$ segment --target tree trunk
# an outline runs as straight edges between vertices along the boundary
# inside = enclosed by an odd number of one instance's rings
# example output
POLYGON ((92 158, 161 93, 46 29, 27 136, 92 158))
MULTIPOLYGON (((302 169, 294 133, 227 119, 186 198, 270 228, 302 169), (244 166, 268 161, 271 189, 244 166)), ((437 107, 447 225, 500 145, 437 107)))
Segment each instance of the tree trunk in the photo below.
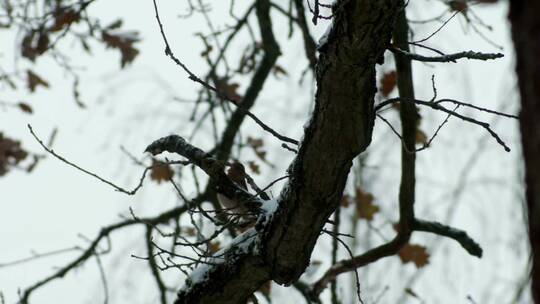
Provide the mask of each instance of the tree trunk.
POLYGON ((255 250, 245 252, 233 246, 228 252, 227 261, 208 266, 204 274, 205 279, 180 290, 175 303, 242 303, 267 280, 271 279, 281 284, 289 285, 298 279, 309 264, 310 257, 318 237, 327 219, 339 204, 353 159, 370 144, 374 121, 374 97, 376 90, 375 64, 382 61, 384 52, 389 44, 399 6, 397 0, 340 0, 334 9, 333 25, 319 46, 319 56, 316 75, 318 85, 312 117, 308 123, 296 157, 289 169, 290 179, 278 198, 279 206, 267 224, 256 235, 255 250))
POLYGON ((521 106, 520 121, 525 169, 526 197, 528 210, 529 236, 531 248, 532 264, 531 277, 533 298, 535 303, 540 303, 540 62, 538 58, 540 51, 540 19, 537 15, 540 11, 540 1, 532 0, 511 0, 510 5, 510 13, 509 18, 512 24, 512 35, 515 45, 517 61, 516 67, 521 98, 521 106))

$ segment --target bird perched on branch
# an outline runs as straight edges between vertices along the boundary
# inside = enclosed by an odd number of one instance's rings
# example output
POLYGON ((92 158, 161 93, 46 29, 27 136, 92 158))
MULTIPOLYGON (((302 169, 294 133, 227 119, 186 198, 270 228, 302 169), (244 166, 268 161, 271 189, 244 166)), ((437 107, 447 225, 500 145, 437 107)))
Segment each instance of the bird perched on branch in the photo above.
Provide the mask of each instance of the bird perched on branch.
MULTIPOLYGON (((225 194, 218 192, 217 194, 217 198, 221 206, 229 213, 235 215, 245 215, 249 214, 249 210, 244 204, 226 196, 225 194)), ((232 163, 227 171, 227 176, 238 186, 247 191, 246 174, 245 169, 243 165, 237 161, 232 163)))

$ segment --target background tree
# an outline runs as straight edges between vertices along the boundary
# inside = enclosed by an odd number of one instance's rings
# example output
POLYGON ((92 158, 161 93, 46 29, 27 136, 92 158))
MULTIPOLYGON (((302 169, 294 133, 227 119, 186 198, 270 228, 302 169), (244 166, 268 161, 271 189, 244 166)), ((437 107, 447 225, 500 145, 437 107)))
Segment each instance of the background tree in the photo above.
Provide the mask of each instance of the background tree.
POLYGON ((540 124, 539 120, 540 114, 540 92, 538 86, 540 82, 540 66, 535 58, 540 52, 540 23, 533 12, 538 12, 540 6, 537 2, 525 1, 510 1, 510 19, 512 26, 512 36, 515 44, 517 61, 516 66, 521 98, 520 127, 525 165, 526 196, 528 211, 529 235, 531 248, 532 266, 531 274, 533 297, 535 303, 540 303, 540 181, 540 124))
MULTIPOLYGON (((133 256, 147 261, 163 304, 176 290, 165 283, 160 270, 177 269, 184 273, 184 284, 176 298, 176 303, 235 303, 244 301, 258 290, 268 296, 267 281, 272 280, 281 284, 293 284, 305 297, 306 301, 319 301, 319 294, 330 284, 331 301, 338 302, 340 297, 335 279, 339 274, 349 272, 387 256, 398 254, 403 262, 413 262, 420 268, 430 259, 424 246, 408 243, 413 231, 424 231, 454 239, 471 254, 480 257, 483 249, 466 233, 437 222, 422 220, 415 216, 416 188, 416 154, 428 148, 444 126, 453 117, 480 127, 508 152, 509 147, 494 128, 470 110, 511 118, 515 116, 457 100, 439 98, 435 82, 432 77, 432 98, 424 100, 415 99, 411 61, 441 63, 469 59, 489 60, 503 57, 500 53, 460 52, 447 54, 424 44, 458 15, 471 27, 482 25, 467 2, 444 2, 445 13, 432 20, 443 20, 440 26, 430 27, 431 33, 424 39, 412 40, 403 3, 398 1, 339 1, 334 4, 283 0, 289 8, 283 8, 281 3, 260 0, 237 7, 233 0, 228 10, 235 21, 233 26, 216 28, 205 3, 188 1, 188 16, 201 15, 207 23, 211 34, 198 34, 205 48, 201 55, 208 65, 208 74, 199 77, 176 52, 170 28, 160 14, 159 3, 152 2, 158 28, 166 54, 200 89, 195 98, 190 98, 194 130, 192 134, 182 131, 184 138, 176 135, 156 140, 145 149, 153 155, 172 152, 185 158, 170 162, 171 155, 159 159, 138 159, 136 150, 125 149, 126 154, 142 167, 143 172, 136 187, 128 190, 51 150, 30 127, 32 133, 49 154, 129 195, 137 193, 143 184, 147 171, 156 182, 168 181, 184 203, 144 218, 133 210, 120 222, 107 226, 83 248, 76 247, 69 250, 81 251, 73 260, 22 291, 20 301, 26 303, 34 291, 63 276, 93 257, 97 259, 106 291, 107 285, 100 258, 110 250, 101 248, 112 232, 134 225, 145 227, 146 254, 133 256), (343 216, 354 214, 352 237, 357 236, 357 218, 366 220, 368 226, 379 208, 362 182, 363 174, 359 173, 349 196, 342 196, 355 158, 360 171, 366 166, 358 156, 371 143, 375 117, 389 126, 401 143, 401 179, 397 204, 389 204, 390 210, 399 210, 399 222, 385 226, 398 232, 393 239, 362 253, 342 239, 343 216), (311 72, 317 88, 313 109, 302 134, 290 134, 287 127, 275 128, 268 115, 255 115, 251 111, 271 77, 286 77, 288 69, 276 63, 283 51, 271 25, 276 20, 288 20, 290 32, 299 31, 307 68, 300 79, 311 72), (270 142, 277 142, 293 159, 287 171, 280 171, 281 177, 269 181, 269 187, 258 187, 251 176, 246 176, 252 191, 247 193, 225 175, 224 169, 232 158, 244 161, 241 150, 250 149, 256 159, 246 163, 253 174, 259 173, 261 164, 273 165, 265 150, 270 142), (298 281, 308 265, 316 242, 322 232, 332 237, 332 266, 314 282, 298 281), (231 214, 216 204, 215 190, 248 205, 258 218, 255 226, 236 236, 247 227, 237 227, 243 215, 231 214), (445 115, 429 137, 419 129, 420 117, 416 106, 429 108, 445 115), (385 54, 386 49, 394 53, 396 70, 385 73, 381 80, 379 95, 376 88, 376 65, 393 59, 385 54), (310 34, 312 25, 332 18, 332 25, 316 44, 310 34), (245 122, 271 135, 265 139, 242 136, 239 131, 245 122), (392 106, 400 111, 401 131, 382 113, 392 106), (251 42, 241 47, 233 41, 246 31, 251 42), (351 257, 338 261, 339 244, 344 245, 351 257), (409 46, 435 52, 435 56, 420 55, 409 46), (194 183, 195 195, 186 195, 185 187, 188 182, 194 183), (397 83, 399 97, 389 97, 397 83), (279 182, 285 183, 281 191, 275 186, 279 182), (214 144, 210 146, 207 138, 213 138, 214 144), (174 179, 182 179, 181 187, 174 179), (195 146, 209 147, 202 150, 195 146)), ((20 50, 23 57, 32 62, 43 56, 49 56, 73 78, 73 98, 82 107, 78 72, 56 45, 68 36, 79 42, 86 51, 94 48, 89 42, 118 50, 121 56, 121 68, 129 65, 139 54, 137 36, 122 29, 122 22, 102 23, 87 10, 93 2, 38 2, 12 3, 4 2, 6 27, 21 30, 20 50)), ((27 154, 15 140, 5 139, 3 168, 19 167, 27 154)), ((22 78, 30 91, 49 86, 50 81, 27 69, 22 78)), ((15 106, 26 112, 32 112, 30 104, 24 102, 5 103, 6 107, 15 106)), ((37 153, 29 167, 33 168, 40 157, 37 153)), ((6 72, 5 83, 16 84, 6 72)), ((419 297, 411 289, 407 294, 419 297)))

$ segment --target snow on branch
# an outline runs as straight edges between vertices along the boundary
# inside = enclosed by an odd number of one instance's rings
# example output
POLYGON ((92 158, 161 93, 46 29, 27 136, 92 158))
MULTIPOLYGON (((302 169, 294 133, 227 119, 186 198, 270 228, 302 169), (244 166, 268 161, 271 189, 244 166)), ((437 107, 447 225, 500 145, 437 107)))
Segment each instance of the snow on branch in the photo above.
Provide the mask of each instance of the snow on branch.
POLYGON ((176 153, 186 158, 192 163, 203 170, 210 178, 214 179, 220 192, 233 199, 239 202, 243 202, 247 206, 254 209, 259 209, 262 204, 261 200, 235 184, 227 175, 224 171, 225 163, 214 158, 209 154, 185 141, 185 139, 177 135, 170 135, 159 139, 150 144, 145 150, 153 155, 159 154, 165 151, 172 153, 176 153))

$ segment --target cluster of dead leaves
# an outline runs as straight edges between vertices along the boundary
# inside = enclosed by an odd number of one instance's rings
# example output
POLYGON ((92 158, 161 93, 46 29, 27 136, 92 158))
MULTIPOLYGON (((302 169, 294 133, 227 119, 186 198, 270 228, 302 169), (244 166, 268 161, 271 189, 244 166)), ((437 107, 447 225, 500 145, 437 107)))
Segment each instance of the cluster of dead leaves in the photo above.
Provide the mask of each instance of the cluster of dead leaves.
POLYGON ((18 165, 22 161, 28 156, 28 152, 23 149, 19 141, 6 137, 0 131, 0 176, 4 175, 9 171, 10 167, 18 165))
MULTIPOLYGON (((51 4, 51 10, 44 15, 40 26, 24 28, 24 34, 20 43, 20 50, 22 57, 27 59, 32 62, 35 62, 37 58, 47 53, 54 45, 61 38, 70 32, 72 25, 80 23, 85 19, 89 25, 93 20, 86 20, 82 13, 86 8, 86 4, 73 4, 69 6, 62 5, 62 1, 56 1, 54 5, 51 4)), ((112 48, 118 50, 121 55, 120 65, 123 68, 137 57, 139 50, 135 47, 135 43, 139 41, 138 32, 133 32, 121 31, 122 21, 120 19, 103 28, 98 26, 88 29, 87 33, 79 33, 73 37, 81 41, 83 47, 89 54, 91 51, 87 40, 92 38, 102 43, 107 48, 112 48)), ((38 87, 48 88, 50 84, 45 78, 34 71, 27 69, 26 80, 26 85, 28 89, 32 93, 36 91, 38 87)), ((13 89, 18 89, 15 83, 7 74, 0 77, 0 81, 5 83, 13 89)), ((84 107, 83 103, 80 101, 78 87, 78 79, 76 79, 73 88, 74 97, 79 106, 84 107)), ((30 105, 26 103, 21 102, 15 105, 25 113, 32 113, 33 111, 30 105)))
MULTIPOLYGON (((251 147, 258 159, 272 167, 273 165, 266 158, 266 156, 267 152, 263 149, 264 145, 264 142, 262 138, 255 138, 248 136, 247 139, 247 145, 251 147)), ((248 164, 252 172, 256 174, 260 174, 260 166, 254 161, 249 161, 248 164)))
POLYGON ((34 61, 39 56, 45 53, 49 49, 51 40, 50 37, 53 33, 59 32, 80 21, 81 17, 80 12, 75 10, 74 8, 64 8, 59 6, 52 12, 53 20, 49 26, 43 26, 38 29, 32 29, 27 31, 21 42, 21 55, 29 60, 34 61))
POLYGON ((429 259, 430 255, 427 251, 426 247, 419 245, 407 243, 406 245, 402 247, 398 253, 398 255, 404 264, 410 262, 415 264, 417 268, 421 268, 425 266, 429 263, 429 259))
POLYGON ((352 201, 355 205, 357 218, 361 219, 365 219, 367 221, 372 221, 375 214, 379 212, 380 208, 374 202, 374 196, 370 193, 365 191, 361 188, 357 187, 355 192, 355 196, 351 197, 348 195, 344 195, 342 199, 342 206, 348 207, 352 201))
MULTIPOLYGON (((68 31, 72 24, 78 23, 82 20, 81 13, 82 8, 76 9, 73 7, 66 7, 58 6, 52 13, 52 22, 48 25, 46 24, 37 29, 31 29, 26 32, 21 43, 21 55, 33 62, 41 55, 45 53, 51 46, 51 37, 55 34, 64 35, 58 33, 68 31)), ((140 51, 133 45, 139 41, 138 32, 121 32, 117 30, 122 26, 122 20, 117 20, 101 30, 101 40, 107 48, 113 48, 119 50, 121 54, 121 67, 123 68, 134 60, 140 51)), ((90 47, 85 39, 85 35, 78 35, 81 41, 84 49, 90 53, 90 47)), ((94 36, 93 32, 89 31, 88 36, 94 36)))
POLYGON ((379 90, 381 94, 385 97, 388 97, 390 94, 395 88, 397 84, 397 75, 396 71, 389 71, 391 72, 384 73, 381 79, 380 80, 380 86, 379 90))

